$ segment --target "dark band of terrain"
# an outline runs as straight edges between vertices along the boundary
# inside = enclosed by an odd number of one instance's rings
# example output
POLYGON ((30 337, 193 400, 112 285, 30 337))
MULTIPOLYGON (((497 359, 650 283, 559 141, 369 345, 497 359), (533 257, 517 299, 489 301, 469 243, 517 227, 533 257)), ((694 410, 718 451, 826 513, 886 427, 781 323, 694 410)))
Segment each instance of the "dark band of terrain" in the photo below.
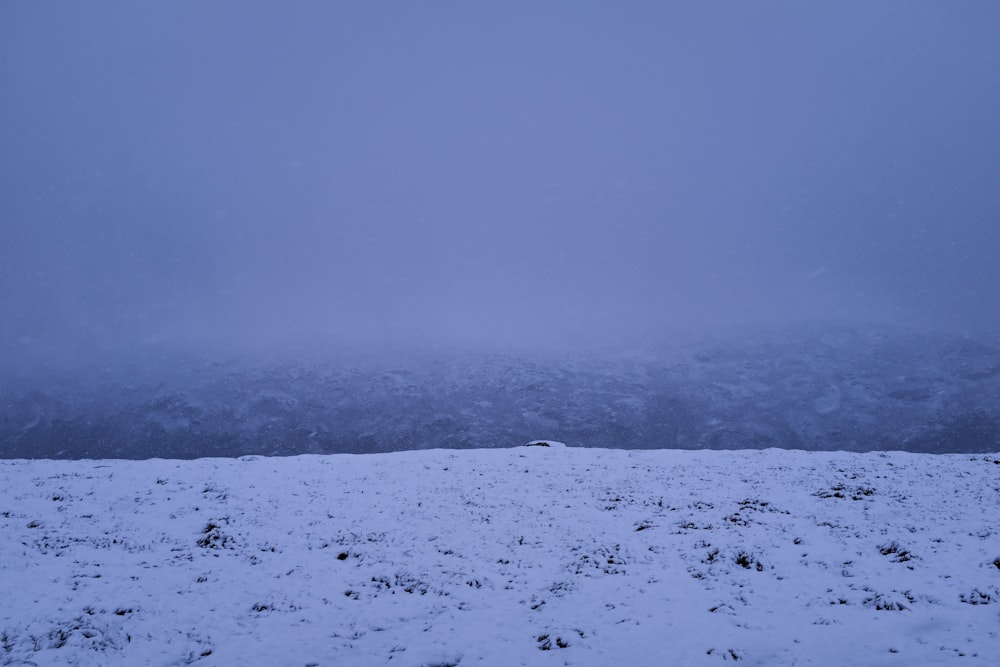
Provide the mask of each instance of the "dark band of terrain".
POLYGON ((851 329, 814 329, 695 344, 642 354, 599 353, 521 356, 493 354, 367 356, 271 362, 238 359, 222 362, 162 352, 70 370, 22 363, 0 376, 0 458, 189 458, 254 454, 361 453, 432 448, 507 447, 538 438, 553 438, 573 446, 706 449, 779 448, 852 451, 895 450, 936 453, 1000 451, 1000 347, 959 336, 851 329))

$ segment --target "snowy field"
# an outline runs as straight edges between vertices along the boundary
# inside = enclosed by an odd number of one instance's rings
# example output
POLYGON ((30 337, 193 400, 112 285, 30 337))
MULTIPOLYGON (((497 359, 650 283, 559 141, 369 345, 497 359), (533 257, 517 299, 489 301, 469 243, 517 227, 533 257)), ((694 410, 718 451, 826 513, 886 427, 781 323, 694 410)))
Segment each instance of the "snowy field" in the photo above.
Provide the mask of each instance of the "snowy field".
POLYGON ((173 461, 0 461, 0 664, 7 665, 599 665, 701 665, 734 661, 748 665, 996 665, 1000 651, 1000 457, 993 455, 860 454, 784 451, 636 451, 526 447, 510 449, 173 461))

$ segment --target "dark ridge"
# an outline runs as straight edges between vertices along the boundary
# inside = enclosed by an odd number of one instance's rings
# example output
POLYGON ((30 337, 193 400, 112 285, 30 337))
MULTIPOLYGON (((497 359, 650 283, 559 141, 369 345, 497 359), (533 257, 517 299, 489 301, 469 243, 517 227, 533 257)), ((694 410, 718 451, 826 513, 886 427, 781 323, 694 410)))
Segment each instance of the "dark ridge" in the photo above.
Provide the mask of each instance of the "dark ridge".
POLYGON ((902 450, 925 453, 1000 452, 1000 348, 960 337, 898 331, 815 328, 684 346, 641 355, 577 354, 532 358, 496 354, 412 355, 393 361, 383 359, 293 362, 205 361, 163 353, 110 371, 44 370, 4 374, 0 382, 0 458, 190 458, 255 454, 360 453, 432 448, 506 447, 549 437, 576 447, 730 449, 778 447, 811 450, 902 450))

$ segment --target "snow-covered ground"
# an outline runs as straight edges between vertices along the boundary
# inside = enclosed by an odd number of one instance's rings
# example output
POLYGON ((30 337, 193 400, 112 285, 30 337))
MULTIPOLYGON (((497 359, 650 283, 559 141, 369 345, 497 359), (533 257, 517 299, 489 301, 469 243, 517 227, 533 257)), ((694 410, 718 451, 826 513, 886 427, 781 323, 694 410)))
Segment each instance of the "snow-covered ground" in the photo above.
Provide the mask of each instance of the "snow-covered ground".
POLYGON ((524 447, 507 449, 176 461, 0 461, 0 664, 9 665, 476 665, 698 665, 731 661, 762 665, 996 665, 1000 647, 1000 457, 993 455, 860 454, 787 451, 652 451, 524 447))

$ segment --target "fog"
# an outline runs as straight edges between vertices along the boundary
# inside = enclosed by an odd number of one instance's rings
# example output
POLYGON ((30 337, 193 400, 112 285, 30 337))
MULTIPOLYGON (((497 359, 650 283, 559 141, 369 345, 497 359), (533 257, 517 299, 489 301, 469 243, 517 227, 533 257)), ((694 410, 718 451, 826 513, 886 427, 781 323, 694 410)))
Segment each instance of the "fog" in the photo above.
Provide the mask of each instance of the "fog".
POLYGON ((0 344, 10 357, 70 350, 135 349, 156 344, 211 349, 279 349, 299 345, 516 346, 541 349, 580 344, 631 347, 685 332, 809 321, 868 322, 979 335, 1000 333, 1000 78, 1000 5, 990 2, 876 2, 520 3, 4 2, 0 7, 0 344))

